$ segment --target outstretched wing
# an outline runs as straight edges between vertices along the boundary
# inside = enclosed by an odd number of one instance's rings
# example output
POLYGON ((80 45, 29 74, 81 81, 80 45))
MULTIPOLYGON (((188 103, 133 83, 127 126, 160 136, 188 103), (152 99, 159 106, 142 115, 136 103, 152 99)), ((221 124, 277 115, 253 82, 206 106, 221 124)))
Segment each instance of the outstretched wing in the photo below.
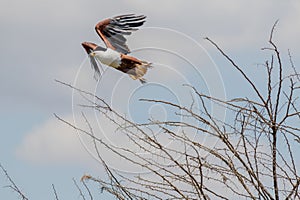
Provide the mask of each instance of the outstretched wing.
MULTIPOLYGON (((82 45, 83 47, 86 51, 88 55, 90 60, 91 66, 95 71, 95 76, 94 74, 95 79, 99 79, 97 78, 100 77, 101 73, 99 67, 95 58, 96 57, 91 56, 90 53, 91 53, 95 50, 97 50, 98 46, 96 44, 89 42, 83 42, 82 45)), ((102 70, 101 66, 100 64, 100 67, 102 70)))
POLYGON ((126 43, 127 39, 124 36, 130 35, 132 32, 138 30, 137 26, 138 27, 142 26, 144 24, 146 16, 142 15, 129 14, 125 15, 122 15, 100 21, 95 27, 95 29, 98 34, 104 42, 108 48, 109 48, 113 49, 124 54, 126 54, 130 53, 130 51, 126 43))

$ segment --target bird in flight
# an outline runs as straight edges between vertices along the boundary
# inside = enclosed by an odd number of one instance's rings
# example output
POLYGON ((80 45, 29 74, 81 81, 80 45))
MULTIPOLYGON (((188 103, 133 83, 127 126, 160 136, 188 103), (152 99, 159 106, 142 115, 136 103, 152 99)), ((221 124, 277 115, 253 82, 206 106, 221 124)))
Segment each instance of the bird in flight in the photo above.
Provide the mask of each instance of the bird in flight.
POLYGON ((131 52, 126 43, 127 39, 124 37, 132 34, 131 33, 135 31, 144 24, 146 16, 143 15, 127 14, 126 15, 122 15, 111 18, 105 19, 96 24, 95 29, 100 38, 102 39, 106 46, 106 48, 102 47, 90 42, 83 42, 82 45, 88 55, 90 59, 91 64, 94 69, 96 74, 100 76, 101 74, 98 66, 97 61, 101 63, 121 71, 122 72, 128 74, 132 79, 141 81, 142 84, 146 82, 143 77, 147 71, 147 69, 151 67, 151 63, 144 61, 138 59, 134 57, 127 55, 131 52))

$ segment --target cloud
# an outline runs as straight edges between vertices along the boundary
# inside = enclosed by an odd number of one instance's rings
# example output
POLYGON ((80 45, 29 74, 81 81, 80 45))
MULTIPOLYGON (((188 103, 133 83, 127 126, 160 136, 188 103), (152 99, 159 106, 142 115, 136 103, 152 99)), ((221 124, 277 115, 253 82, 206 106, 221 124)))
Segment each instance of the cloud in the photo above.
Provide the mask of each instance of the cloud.
MULTIPOLYGON (((78 164, 83 163, 90 160, 88 153, 84 149, 77 134, 73 129, 59 121, 56 118, 52 117, 42 124, 38 126, 33 128, 30 132, 26 134, 22 142, 19 146, 16 151, 17 156, 21 158, 30 162, 43 164, 74 163, 78 164)), ((69 116, 64 119, 72 121, 72 117, 69 116)))
POLYGON ((201 1, 193 0, 188 2, 182 1, 150 1, 133 1, 128 1, 130 5, 138 8, 142 8, 148 15, 147 25, 154 26, 159 26, 166 27, 178 30, 191 36, 201 42, 202 38, 207 36, 212 38, 226 48, 239 50, 264 44, 263 42, 267 41, 271 27, 276 20, 280 19, 280 25, 278 28, 280 32, 285 32, 278 41, 282 40, 296 48, 294 40, 299 41, 299 37, 296 37, 296 33, 300 32, 300 28, 297 24, 297 20, 300 16, 299 7, 299 2, 293 1, 277 2, 275 5, 272 0, 263 1, 244 1, 230 0, 225 2, 216 0, 210 1, 201 1), (292 34, 294 37, 285 37, 287 34, 292 34))
MULTIPOLYGON (((69 126, 52 117, 34 128, 26 134, 16 151, 17 157, 33 164, 48 165, 66 165, 75 164, 93 170, 98 168, 100 163, 98 158, 91 137, 81 132, 79 133, 69 126)), ((143 150, 136 145, 125 133, 104 116, 92 110, 84 110, 84 112, 91 126, 96 137, 105 143, 122 152, 121 148, 128 149, 136 153, 132 154, 125 151, 122 153, 132 159, 137 159, 136 154, 143 154, 143 150)), ((175 119, 180 120, 178 116, 174 116, 174 111, 162 106, 144 103, 150 106, 145 108, 140 106, 132 109, 129 117, 136 121, 143 119, 139 115, 141 114, 146 116, 145 120, 151 116, 164 120, 175 119)), ((141 172, 141 168, 125 160, 118 156, 98 141, 97 146, 101 156, 111 168, 126 172, 136 173, 141 172)), ((84 130, 90 130, 80 112, 83 111, 79 106, 74 109, 74 117, 71 115, 61 117, 67 121, 84 130)), ((165 134, 160 134, 160 129, 153 129, 156 136, 162 145, 166 145, 170 148, 177 148, 178 142, 172 140, 165 134)), ((189 134, 196 138, 196 131, 191 131, 189 134)), ((112 119, 119 120, 116 116, 112 115, 112 119)), ((202 136, 199 140, 206 141, 202 136)), ((148 153, 143 156, 151 156, 148 153)), ((119 123, 124 124, 124 122, 119 123)))
MULTIPOLYGON (((4 26, 1 39, 2 46, 1 51, 2 58, 0 62, 2 72, 0 73, 1 84, 0 88, 8 102, 18 103, 19 98, 23 100, 24 106, 31 106, 38 105, 42 109, 52 112, 56 106, 62 109, 66 106, 68 98, 64 90, 60 91, 53 81, 58 78, 64 81, 71 82, 75 76, 77 69, 86 56, 80 45, 82 41, 94 41, 98 43, 102 43, 94 31, 93 27, 98 20, 126 12, 134 12, 148 15, 146 26, 153 26, 174 29, 189 35, 212 52, 214 49, 201 38, 209 36, 223 48, 227 50, 238 52, 252 48, 258 49, 267 44, 270 28, 276 19, 280 19, 275 37, 284 49, 291 48, 294 55, 298 55, 297 45, 299 41, 300 28, 297 21, 300 17, 299 2, 279 2, 275 4, 270 1, 263 2, 259 1, 246 2, 233 0, 224 2, 220 1, 211 1, 207 2, 201 1, 155 1, 156 3, 145 1, 119 1, 120 7, 116 7, 116 2, 107 1, 99 3, 95 1, 90 3, 82 2, 59 1, 43 2, 32 0, 16 4, 12 1, 6 1, 2 2, 1 22, 4 26), (12 18, 11 13, 15 13, 12 18)), ((129 46, 133 48, 149 44, 154 46, 158 44, 164 44, 164 48, 168 50, 175 50, 184 56, 188 55, 189 60, 198 60, 200 67, 203 61, 203 57, 199 55, 199 51, 193 51, 190 44, 173 36, 167 37, 162 37, 157 33, 153 35, 148 34, 144 35, 142 30, 129 37, 129 46)), ((162 64, 175 65, 171 58, 159 56, 151 57, 144 54, 140 56, 150 61, 167 61, 162 64)), ((93 81, 91 69, 88 65, 86 79, 93 81)), ((162 77, 168 77, 168 73, 162 73, 162 77)), ((95 82, 90 82, 92 87, 95 82)))

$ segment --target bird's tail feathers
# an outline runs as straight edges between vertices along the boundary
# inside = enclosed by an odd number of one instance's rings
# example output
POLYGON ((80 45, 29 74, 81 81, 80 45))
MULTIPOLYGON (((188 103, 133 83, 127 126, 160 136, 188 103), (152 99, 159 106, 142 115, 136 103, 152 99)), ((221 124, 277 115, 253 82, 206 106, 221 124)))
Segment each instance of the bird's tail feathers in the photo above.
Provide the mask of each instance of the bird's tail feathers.
POLYGON ((130 70, 129 75, 132 79, 137 80, 138 78, 142 84, 146 83, 146 79, 142 77, 146 74, 146 73, 148 69, 153 67, 151 63, 145 61, 141 61, 141 64, 136 64, 136 67, 130 70))

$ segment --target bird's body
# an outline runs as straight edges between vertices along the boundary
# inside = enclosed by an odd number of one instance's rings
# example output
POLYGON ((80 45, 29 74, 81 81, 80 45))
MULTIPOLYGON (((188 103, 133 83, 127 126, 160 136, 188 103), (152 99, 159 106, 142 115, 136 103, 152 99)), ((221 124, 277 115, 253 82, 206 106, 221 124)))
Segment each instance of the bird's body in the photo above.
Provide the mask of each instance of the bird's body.
POLYGON ((95 27, 96 31, 100 37, 104 42, 107 48, 102 47, 90 42, 83 42, 82 45, 88 54, 90 58, 91 63, 97 73, 100 74, 100 71, 97 64, 97 61, 108 66, 109 66, 129 75, 134 80, 138 79, 143 83, 145 82, 144 75, 147 71, 147 69, 151 67, 151 63, 145 62, 147 61, 142 61, 134 57, 127 55, 131 52, 126 44, 126 39, 123 35, 129 35, 145 22, 146 17, 142 15, 138 16, 131 14, 123 15, 112 18, 106 19, 99 22, 95 27))
POLYGON ((109 48, 108 48, 104 51, 100 51, 102 50, 97 51, 97 50, 93 52, 93 56, 97 58, 100 62, 104 64, 112 67, 117 69, 118 68, 120 67, 121 61, 121 54, 118 52, 109 48))

